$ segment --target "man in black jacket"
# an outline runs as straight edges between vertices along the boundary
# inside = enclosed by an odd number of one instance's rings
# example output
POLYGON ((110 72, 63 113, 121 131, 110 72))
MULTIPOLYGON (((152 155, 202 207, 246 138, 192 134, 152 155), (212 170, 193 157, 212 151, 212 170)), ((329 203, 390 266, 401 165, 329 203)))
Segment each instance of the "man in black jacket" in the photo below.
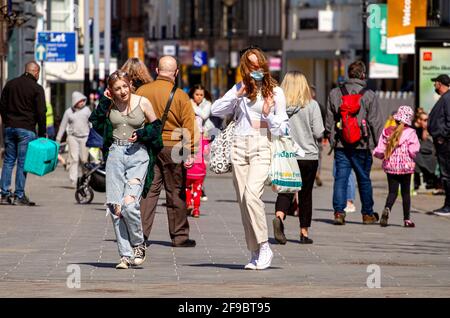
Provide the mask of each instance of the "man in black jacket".
POLYGON ((36 62, 32 61, 27 63, 25 67, 25 73, 21 76, 10 81, 6 84, 2 92, 0 100, 0 112, 5 129, 4 142, 5 140, 5 156, 3 164, 1 179, 1 204, 11 204, 31 206, 36 204, 30 201, 25 194, 26 173, 24 171, 25 158, 29 142, 36 138, 36 124, 38 127, 38 137, 44 137, 46 132, 46 106, 44 90, 37 82, 39 78, 40 68, 36 62), (17 159, 17 165, 15 182, 15 190, 14 195, 10 189, 12 172, 17 159))
POLYGON ((446 196, 444 206, 441 208, 433 211, 436 215, 445 216, 450 216, 450 145, 450 76, 443 74, 437 77, 432 79, 433 80, 436 93, 441 96, 432 109, 431 113, 429 115, 428 130, 433 139, 436 150, 439 166, 442 181, 445 191, 446 196))

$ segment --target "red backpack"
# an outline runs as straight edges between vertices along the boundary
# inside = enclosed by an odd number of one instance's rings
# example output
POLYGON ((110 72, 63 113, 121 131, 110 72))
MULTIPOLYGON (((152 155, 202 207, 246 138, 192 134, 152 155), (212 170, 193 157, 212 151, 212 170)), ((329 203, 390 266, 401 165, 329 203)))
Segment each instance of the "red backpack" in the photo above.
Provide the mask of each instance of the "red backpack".
POLYGON ((344 142, 348 144, 353 144, 361 140, 361 136, 362 137, 360 124, 358 122, 357 116, 361 108, 361 99, 366 91, 363 89, 357 94, 349 94, 345 86, 343 84, 340 88, 342 95, 341 100, 342 102, 339 110, 341 121, 341 135, 344 142))

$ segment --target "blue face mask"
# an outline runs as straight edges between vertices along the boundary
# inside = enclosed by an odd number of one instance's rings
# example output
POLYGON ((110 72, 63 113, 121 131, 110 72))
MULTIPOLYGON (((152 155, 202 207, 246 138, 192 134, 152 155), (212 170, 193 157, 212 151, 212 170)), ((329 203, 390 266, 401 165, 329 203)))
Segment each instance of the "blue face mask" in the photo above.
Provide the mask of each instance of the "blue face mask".
POLYGON ((264 73, 261 71, 254 71, 250 73, 250 76, 256 81, 262 81, 264 77, 264 73))

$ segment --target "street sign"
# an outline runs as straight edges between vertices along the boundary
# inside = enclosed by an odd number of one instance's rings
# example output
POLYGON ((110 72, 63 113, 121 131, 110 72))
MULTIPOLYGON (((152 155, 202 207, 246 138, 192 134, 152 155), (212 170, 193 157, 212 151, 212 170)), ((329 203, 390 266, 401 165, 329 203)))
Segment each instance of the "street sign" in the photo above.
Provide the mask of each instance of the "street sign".
POLYGON ((77 39, 76 32, 38 32, 36 44, 36 50, 40 50, 35 52, 35 54, 38 59, 39 60, 47 62, 76 62, 77 48, 77 39))
POLYGON ((165 55, 172 56, 176 56, 176 46, 174 45, 164 45, 163 48, 163 54, 165 55))
POLYGON ((40 62, 46 60, 46 54, 47 52, 45 46, 42 44, 37 44, 35 48, 35 60, 40 62))
POLYGON ((208 61, 207 60, 207 53, 208 52, 204 51, 197 50, 193 52, 193 66, 196 67, 202 67, 203 65, 207 65, 208 61))
POLYGON ((142 61, 144 61, 145 56, 144 55, 144 48, 145 42, 143 37, 134 37, 132 38, 128 38, 128 58, 132 58, 134 57, 138 58, 142 61))

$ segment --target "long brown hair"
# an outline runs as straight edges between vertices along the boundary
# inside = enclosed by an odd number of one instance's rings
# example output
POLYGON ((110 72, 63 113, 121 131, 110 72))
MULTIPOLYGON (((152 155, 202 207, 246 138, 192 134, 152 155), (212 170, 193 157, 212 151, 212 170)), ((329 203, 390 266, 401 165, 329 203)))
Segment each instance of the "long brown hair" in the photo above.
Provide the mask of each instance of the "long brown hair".
POLYGON ((114 72, 108 77, 107 83, 107 87, 111 93, 112 101, 113 101, 110 106, 110 110, 113 105, 115 105, 114 94, 112 91, 113 85, 119 80, 121 80, 125 82, 129 88, 130 92, 130 96, 128 101, 127 110, 127 114, 129 114, 131 110, 131 101, 132 87, 130 77, 127 73, 121 70, 118 70, 114 72))
POLYGON ((387 159, 391 156, 395 149, 398 145, 400 141, 401 136, 404 129, 405 125, 404 123, 397 122, 396 121, 397 125, 394 130, 390 135, 388 138, 387 146, 385 152, 385 159, 387 159))
POLYGON ((144 63, 139 59, 135 57, 128 59, 120 69, 128 74, 130 79, 133 84, 134 88, 136 89, 140 86, 154 81, 144 63))
POLYGON ((257 91, 257 86, 256 81, 249 75, 255 67, 249 59, 252 54, 256 55, 259 65, 259 69, 263 69, 264 77, 262 83, 262 96, 265 98, 272 97, 274 88, 277 86, 277 82, 271 75, 269 71, 268 63, 267 59, 261 50, 257 48, 252 48, 245 51, 241 57, 240 62, 240 69, 243 80, 247 94, 247 98, 248 98, 252 101, 256 101, 257 91))

